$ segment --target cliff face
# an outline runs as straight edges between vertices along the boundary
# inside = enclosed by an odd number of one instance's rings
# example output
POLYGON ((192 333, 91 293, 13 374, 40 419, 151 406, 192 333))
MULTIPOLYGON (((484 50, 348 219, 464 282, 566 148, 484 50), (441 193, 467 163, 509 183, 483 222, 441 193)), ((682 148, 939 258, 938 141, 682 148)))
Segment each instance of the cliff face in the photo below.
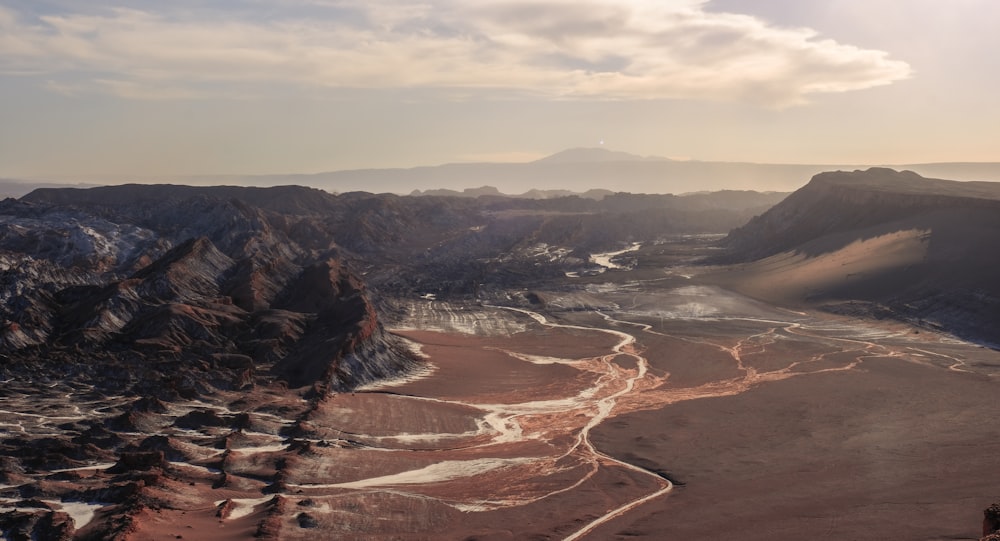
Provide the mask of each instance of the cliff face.
POLYGON ((823 173, 815 176, 809 183, 766 212, 731 232, 724 242, 732 259, 747 261, 761 258, 791 249, 807 249, 802 246, 821 237, 840 233, 851 232, 902 221, 908 225, 919 226, 933 222, 943 225, 942 214, 968 212, 974 215, 989 215, 1000 211, 1000 192, 995 183, 970 183, 924 178, 912 172, 875 168, 864 171, 823 173))
POLYGON ((727 249, 719 261, 744 264, 750 281, 763 281, 766 273, 784 284, 752 288, 763 296, 783 294, 796 287, 801 301, 817 302, 835 311, 863 310, 949 330, 965 337, 1000 345, 1000 287, 992 272, 1000 260, 1000 186, 996 183, 958 182, 924 178, 911 172, 874 169, 866 171, 826 173, 815 176, 810 183, 746 225, 731 232, 722 244, 727 249))
POLYGON ((165 398, 188 397, 218 389, 237 389, 278 380, 290 387, 323 390, 347 388, 411 368, 416 362, 383 331, 364 283, 341 261, 331 234, 315 212, 314 195, 324 202, 321 192, 296 188, 272 189, 270 198, 254 189, 247 193, 280 213, 237 199, 218 199, 208 192, 156 188, 124 187, 73 198, 60 191, 37 193, 23 201, 0 202, 0 267, 2 271, 0 352, 5 358, 0 370, 12 376, 20 372, 77 378, 102 386, 165 398), (381 352, 368 358, 357 358, 367 351, 381 352))

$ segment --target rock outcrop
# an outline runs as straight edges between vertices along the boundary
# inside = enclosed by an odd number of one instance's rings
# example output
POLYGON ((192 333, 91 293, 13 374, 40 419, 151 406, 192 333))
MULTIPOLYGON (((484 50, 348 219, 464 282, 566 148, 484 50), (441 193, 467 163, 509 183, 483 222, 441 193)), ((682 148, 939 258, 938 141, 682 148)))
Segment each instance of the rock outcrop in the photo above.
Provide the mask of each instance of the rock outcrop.
POLYGON ((982 525, 982 536, 980 541, 1000 541, 1000 504, 994 503, 983 511, 984 517, 982 525))
POLYGON ((0 203, 0 294, 5 302, 0 315, 0 352, 9 359, 0 368, 12 376, 20 370, 76 377, 96 384, 169 399, 174 396, 192 397, 216 389, 238 389, 277 378, 292 388, 343 389, 408 369, 415 361, 383 331, 367 288, 340 258, 332 230, 323 223, 335 208, 328 193, 299 188, 250 189, 161 186, 125 186, 88 191, 40 190, 21 200, 0 203), (357 370, 357 356, 366 352, 380 352, 365 370, 357 370))

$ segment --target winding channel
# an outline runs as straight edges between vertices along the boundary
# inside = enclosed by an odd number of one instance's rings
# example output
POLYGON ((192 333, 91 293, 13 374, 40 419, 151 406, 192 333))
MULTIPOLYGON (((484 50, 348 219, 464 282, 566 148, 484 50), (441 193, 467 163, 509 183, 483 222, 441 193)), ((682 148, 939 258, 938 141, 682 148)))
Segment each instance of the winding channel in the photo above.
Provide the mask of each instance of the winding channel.
POLYGON ((474 400, 390 393, 392 400, 411 401, 471 412, 475 419, 476 430, 437 433, 385 435, 354 433, 350 436, 363 444, 362 449, 376 453, 415 453, 414 465, 403 471, 334 482, 289 483, 288 487, 311 490, 344 490, 356 493, 380 493, 436 501, 465 513, 479 513, 524 506, 579 489, 608 467, 629 472, 636 478, 651 482, 633 486, 633 492, 613 503, 588 502, 588 523, 574 523, 573 531, 563 538, 567 541, 580 540, 606 524, 647 503, 670 493, 675 486, 664 476, 601 452, 590 439, 592 431, 615 414, 657 408, 681 401, 736 395, 762 383, 811 374, 855 369, 869 357, 900 357, 913 361, 898 348, 876 342, 877 338, 854 333, 857 328, 825 328, 821 322, 804 318, 791 321, 748 317, 720 317, 711 320, 743 321, 761 326, 759 332, 723 334, 716 339, 662 332, 644 323, 616 319, 601 310, 593 311, 609 325, 636 328, 638 332, 670 338, 722 352, 734 362, 738 375, 687 387, 663 385, 671 376, 652 373, 649 359, 642 354, 635 335, 617 329, 552 322, 540 313, 521 308, 486 305, 486 309, 511 311, 529 318, 542 327, 608 335, 618 340, 602 355, 573 359, 539 357, 496 347, 489 347, 526 363, 567 365, 588 378, 586 384, 569 395, 521 400, 514 403, 480 403, 474 400), (753 365, 753 356, 765 353, 775 341, 793 336, 826 346, 823 350, 789 358, 787 363, 765 369, 753 365), (447 442, 447 446, 412 447, 425 441, 447 442), (492 484, 498 490, 483 498, 483 489, 492 484), (833 356, 846 353, 850 356, 827 365, 833 356))
MULTIPOLYGON (((621 400, 658 383, 646 380, 651 377, 648 360, 636 351, 636 336, 618 330, 554 323, 539 313, 519 308, 486 305, 490 309, 512 311, 528 317, 543 327, 601 333, 618 339, 607 354, 579 359, 540 358, 501 348, 496 348, 513 358, 532 363, 567 365, 594 378, 585 387, 568 396, 501 404, 490 404, 459 400, 447 400, 424 396, 395 395, 399 399, 478 409, 478 432, 452 435, 462 440, 447 448, 447 458, 421 468, 341 483, 289 485, 306 489, 347 489, 359 491, 382 491, 422 498, 430 497, 461 511, 473 513, 527 505, 578 489, 606 467, 620 468, 652 481, 642 494, 612 508, 598 511, 599 515, 576 529, 565 540, 580 539, 598 527, 643 504, 670 492, 674 485, 661 475, 603 453, 591 442, 591 431, 610 417, 621 400), (531 484, 540 477, 556 476, 543 483, 547 488, 489 497, 486 501, 473 494, 457 497, 438 494, 442 483, 470 483, 473 478, 498 474, 531 484), (539 441, 551 449, 540 457, 537 452, 539 441), (511 456, 512 446, 527 445, 515 456, 511 456), (635 366, 622 367, 621 358, 631 359, 635 366), (565 435, 576 433, 570 441, 564 441, 565 435), (496 453, 506 458, 490 457, 496 453), (578 472, 566 477, 565 472, 578 472)), ((368 450, 390 452, 414 452, 410 449, 381 446, 381 440, 398 440, 391 435, 367 439, 375 445, 368 450)))
POLYGON ((601 358, 611 373, 619 373, 612 361, 616 356, 625 355, 635 360, 637 365, 636 375, 626 379, 625 388, 609 396, 597 400, 598 411, 580 431, 575 448, 584 447, 595 462, 608 461, 630 470, 651 476, 663 486, 659 490, 625 504, 604 514, 566 538, 565 541, 580 539, 594 529, 653 499, 669 493, 673 488, 673 483, 657 474, 602 453, 594 446, 590 439, 591 430, 606 420, 613 410, 618 399, 633 392, 637 380, 641 380, 647 375, 649 366, 648 360, 636 352, 634 346, 636 338, 632 335, 616 330, 557 324, 550 322, 540 314, 522 309, 508 308, 528 315, 544 326, 599 331, 611 334, 622 339, 613 348, 614 353, 601 358))

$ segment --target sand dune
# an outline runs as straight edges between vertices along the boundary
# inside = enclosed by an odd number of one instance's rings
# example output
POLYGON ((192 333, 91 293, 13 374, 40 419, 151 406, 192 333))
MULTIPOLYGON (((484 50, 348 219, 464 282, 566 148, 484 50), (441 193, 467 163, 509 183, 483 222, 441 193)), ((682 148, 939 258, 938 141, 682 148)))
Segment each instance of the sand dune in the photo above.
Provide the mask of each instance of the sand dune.
POLYGON ((857 239, 842 247, 811 256, 801 251, 788 251, 757 261, 711 274, 706 279, 736 290, 755 298, 764 299, 787 305, 800 305, 804 301, 877 297, 878 294, 898 287, 901 275, 914 266, 924 263, 928 252, 930 232, 926 230, 911 229, 889 232, 869 238, 857 239))

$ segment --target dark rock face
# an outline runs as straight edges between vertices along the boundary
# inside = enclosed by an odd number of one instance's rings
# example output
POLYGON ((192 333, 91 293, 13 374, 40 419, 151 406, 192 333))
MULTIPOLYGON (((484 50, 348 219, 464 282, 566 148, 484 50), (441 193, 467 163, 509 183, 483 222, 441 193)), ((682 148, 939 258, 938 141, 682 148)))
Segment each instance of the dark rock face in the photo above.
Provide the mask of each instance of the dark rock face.
POLYGON ((148 471, 154 468, 158 468, 162 470, 166 469, 165 454, 161 451, 141 451, 137 452, 126 452, 122 453, 117 463, 107 471, 116 474, 139 471, 148 471))
POLYGON ((14 541, 31 541, 35 540, 68 541, 73 539, 75 531, 72 520, 67 513, 55 512, 46 507, 44 503, 39 502, 42 507, 35 509, 24 509, 34 507, 30 502, 19 502, 18 510, 0 513, 0 531, 7 533, 5 538, 14 541))
POLYGON ((1000 504, 995 503, 984 510, 984 516, 982 534, 986 540, 994 536, 992 535, 1000 532, 1000 504))
POLYGON ((18 202, 9 200, 0 205, 0 265, 5 306, 0 313, 0 351, 10 359, 0 369, 16 371, 21 367, 71 375, 142 394, 191 397, 217 389, 239 389, 277 376, 295 387, 311 386, 347 388, 367 380, 316 380, 351 376, 351 372, 335 369, 343 355, 361 350, 364 340, 383 341, 378 347, 392 353, 376 360, 383 363, 362 377, 379 377, 407 369, 414 362, 382 332, 366 288, 337 257, 333 236, 315 209, 333 210, 328 193, 304 189, 203 189, 157 186, 123 186, 98 191, 40 191, 18 202), (241 195, 243 199, 219 199, 220 195, 241 195), (82 354, 95 361, 77 363, 82 354), (324 355, 316 353, 322 343, 324 355))
POLYGON ((301 528, 310 528, 308 529, 316 528, 320 525, 316 518, 309 514, 304 512, 298 514, 296 518, 298 523, 301 528))

